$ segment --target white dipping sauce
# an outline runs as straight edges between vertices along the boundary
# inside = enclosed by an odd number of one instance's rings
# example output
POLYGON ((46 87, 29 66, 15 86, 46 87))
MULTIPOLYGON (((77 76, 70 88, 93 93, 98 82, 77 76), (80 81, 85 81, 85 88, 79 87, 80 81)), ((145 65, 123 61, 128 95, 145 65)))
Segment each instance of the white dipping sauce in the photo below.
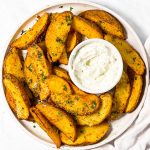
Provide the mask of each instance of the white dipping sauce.
POLYGON ((80 48, 76 53, 72 59, 72 64, 71 69, 72 67, 72 73, 74 76, 74 81, 83 88, 81 90, 86 89, 89 91, 97 91, 101 88, 102 88, 101 92, 105 92, 105 90, 109 88, 113 88, 112 85, 112 83, 117 82, 120 71, 119 71, 121 66, 120 61, 120 57, 118 57, 118 53, 115 52, 117 51, 112 50, 112 45, 108 45, 111 44, 106 42, 92 42, 80 48))

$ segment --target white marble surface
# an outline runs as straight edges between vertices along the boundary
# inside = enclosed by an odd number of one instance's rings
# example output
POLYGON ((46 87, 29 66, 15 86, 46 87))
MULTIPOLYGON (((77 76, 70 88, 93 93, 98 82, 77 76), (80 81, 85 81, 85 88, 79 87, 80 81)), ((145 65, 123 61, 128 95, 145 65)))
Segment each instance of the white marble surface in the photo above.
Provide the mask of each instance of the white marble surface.
MULTIPOLYGON (((5 45, 19 25, 22 23, 29 17, 38 10, 50 4, 55 1, 55 2, 59 0, 0 0, 0 15, 1 19, 0 24, 0 40, 1 38, 0 47, 0 54, 4 53, 5 49, 5 45)), ((106 6, 116 12, 120 15, 132 26, 139 36, 143 43, 143 45, 145 41, 150 34, 150 1, 148 0, 92 0, 90 1, 95 2, 103 5, 106 6)), ((15 123, 8 112, 6 111, 6 107, 3 99, 0 99, 0 150, 29 150, 33 149, 40 150, 47 150, 51 149, 42 144, 34 140, 24 133, 15 123)), ((0 60, 1 64, 2 60, 0 60)))

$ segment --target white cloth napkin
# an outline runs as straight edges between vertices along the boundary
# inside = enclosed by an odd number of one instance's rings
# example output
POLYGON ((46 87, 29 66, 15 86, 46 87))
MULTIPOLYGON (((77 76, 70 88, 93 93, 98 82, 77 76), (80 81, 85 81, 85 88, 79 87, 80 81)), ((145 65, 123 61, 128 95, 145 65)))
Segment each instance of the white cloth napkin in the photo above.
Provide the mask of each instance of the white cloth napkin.
MULTIPOLYGON (((22 23, 38 10, 54 2, 59 1, 57 0, 4 0, 6 1, 0 0, 0 14, 1 18, 0 29, 1 40, 0 45, 0 55, 4 54, 7 43, 18 27, 22 23)), ((108 144, 96 149, 103 150, 141 150, 150 149, 150 131, 149 127, 150 121, 150 86, 149 88, 147 97, 144 106, 139 115, 137 119, 127 131, 122 135, 115 140, 108 144)), ((150 0, 126 0, 122 1, 118 0, 90 0, 106 6, 119 14, 132 25, 132 26, 139 35, 143 42, 144 42, 150 33, 150 21, 149 17, 150 11, 150 0)), ((25 150, 29 149, 43 150, 47 150, 52 149, 32 139, 18 128, 18 127, 13 120, 10 115, 6 110, 7 110, 3 100, 0 97, 0 150, 25 150)), ((4 61, 0 60, 0 64, 4 61)))

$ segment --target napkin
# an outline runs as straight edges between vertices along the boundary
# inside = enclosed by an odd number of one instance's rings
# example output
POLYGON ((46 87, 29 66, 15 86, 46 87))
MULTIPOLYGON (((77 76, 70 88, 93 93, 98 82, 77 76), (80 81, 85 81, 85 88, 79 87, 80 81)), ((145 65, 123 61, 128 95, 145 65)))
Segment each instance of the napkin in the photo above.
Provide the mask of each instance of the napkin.
MULTIPOLYGON (((0 34, 1 36, 1 42, 0 46, 1 50, 5 49, 8 41, 17 29, 19 24, 20 25, 34 13, 42 8, 54 2, 59 1, 57 0, 6 0, 4 1, 0 0, 1 4, 0 6, 1 22, 0 34)), ((150 128, 149 130, 150 122, 150 88, 149 86, 146 100, 144 105, 137 119, 128 130, 119 137, 113 141, 101 147, 94 149, 97 150, 141 150, 150 149, 150 128)), ((150 9, 148 0, 125 0, 120 2, 120 0, 100 0, 102 1, 96 0, 91 1, 108 6, 108 8, 114 9, 116 13, 118 11, 121 16, 123 15, 126 20, 130 21, 130 23, 139 34, 143 41, 144 41, 147 35, 150 34, 150 29, 148 23, 150 23, 145 15, 142 16, 146 10, 147 14, 150 9), (133 13, 132 9, 136 10, 140 9, 140 18, 138 18, 137 12, 133 13), (135 19, 133 18, 137 18, 137 22, 134 24, 135 19), (135 25, 136 23, 141 27, 143 24, 143 28, 135 25), (144 6, 144 9, 141 7, 144 6), (142 17, 142 22, 141 20, 142 17)), ((4 123, 8 123, 3 116, 3 120, 1 120, 0 129, 0 149, 7 150, 12 149, 11 146, 14 140, 14 144, 16 141, 23 141, 20 147, 23 150, 32 148, 39 150, 48 150, 53 148, 44 147, 41 143, 33 141, 28 135, 21 133, 18 128, 14 124, 14 129, 10 130, 12 133, 19 134, 18 139, 14 139, 13 140, 13 135, 9 137, 9 134, 6 135, 3 131, 6 131, 4 123), (8 144, 6 148, 1 147, 1 145, 6 146, 7 142, 11 143, 10 148, 8 144), (1 128, 2 124, 4 128, 1 128), (16 130, 16 133, 12 131, 16 130)), ((0 106, 0 110, 7 110, 3 104, 3 100, 0 106)), ((19 150, 19 143, 15 144, 15 150, 19 150)), ((1 51, 1 56, 3 52, 5 51, 1 51)), ((3 60, 0 60, 1 64, 3 60)), ((16 123, 9 120, 12 123, 16 123)))

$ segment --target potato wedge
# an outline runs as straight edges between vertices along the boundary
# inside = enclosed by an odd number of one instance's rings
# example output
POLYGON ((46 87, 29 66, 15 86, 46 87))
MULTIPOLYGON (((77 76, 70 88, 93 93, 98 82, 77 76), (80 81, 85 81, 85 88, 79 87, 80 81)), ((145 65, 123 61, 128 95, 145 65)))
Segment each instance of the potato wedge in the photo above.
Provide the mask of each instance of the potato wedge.
POLYGON ((76 31, 85 36, 88 38, 101 38, 101 39, 103 38, 103 34, 101 30, 96 24, 85 19, 78 16, 74 16, 73 19, 72 24, 72 28, 76 31))
POLYGON ((119 51, 120 52, 123 59, 128 66, 136 72, 136 74, 141 75, 143 74, 145 70, 145 66, 143 61, 139 54, 129 45, 131 44, 129 44, 125 41, 121 39, 114 37, 110 35, 105 35, 104 39, 112 43, 119 51))
POLYGON ((67 44, 66 48, 68 53, 69 53, 73 50, 76 45, 82 41, 82 37, 80 33, 76 31, 72 30, 73 31, 70 31, 67 38, 67 41, 66 46, 67 44))
MULTIPOLYGON (((29 115, 29 111, 30 103, 29 98, 23 87, 23 85, 21 83, 17 78, 10 74, 5 74, 4 77, 3 82, 5 86, 7 93, 9 90, 9 94, 13 97, 12 98, 15 102, 14 106, 16 106, 16 114, 19 120, 20 119, 28 119, 29 115)), ((8 99, 8 96, 7 97, 8 99)))
POLYGON ((68 11, 65 11, 67 12, 53 14, 52 17, 51 22, 48 28, 45 39, 46 46, 48 51, 48 55, 51 57, 53 62, 56 62, 61 56, 64 51, 66 51, 65 43, 69 32, 70 30, 71 25, 72 21, 72 13, 68 11))
POLYGON ((90 114, 96 111, 99 107, 100 106, 100 102, 99 98, 95 95, 89 95, 91 94, 85 95, 81 95, 73 94, 73 95, 61 93, 51 93, 51 100, 57 105, 61 108, 72 114, 77 115, 85 115, 90 114))
POLYGON ((87 93, 81 90, 74 84, 70 81, 67 81, 72 89, 74 94, 85 95, 87 95, 87 93))
POLYGON ((25 79, 23 69, 23 60, 21 55, 21 51, 19 51, 15 48, 12 48, 8 53, 5 58, 4 63, 4 73, 9 73, 13 75, 21 81, 24 81, 25 79))
POLYGON ((67 81, 66 81, 62 78, 55 75, 51 75, 48 81, 48 84, 50 92, 60 93, 71 94, 72 92, 71 88, 70 87, 70 86, 67 81))
POLYGON ((118 20, 113 16, 107 12, 102 10, 88 10, 83 12, 79 15, 82 17, 86 19, 90 20, 94 22, 103 30, 104 30, 105 33, 111 34, 120 38, 125 39, 126 39, 126 35, 125 30, 124 28, 118 20))
POLYGON ((43 115, 49 120, 49 122, 55 126, 61 131, 69 138, 73 141, 76 139, 76 127, 74 122, 70 115, 69 115, 64 111, 60 109, 46 103, 44 104, 45 103, 41 104, 43 103, 36 105, 36 109, 37 107, 43 115))
POLYGON ((138 75, 134 73, 133 76, 133 81, 130 82, 132 82, 131 86, 132 84, 131 89, 131 94, 129 98, 127 106, 125 111, 126 113, 130 113, 130 112, 134 111, 138 104, 140 100, 140 96, 142 91, 143 81, 142 76, 138 75))
POLYGON ((11 47, 15 47, 19 49, 25 49, 35 41, 36 41, 36 40, 46 28, 48 23, 49 17, 48 13, 44 13, 40 18, 33 26, 32 28, 27 31, 21 36, 17 39, 12 42, 11 47))
POLYGON ((61 146, 61 142, 59 132, 58 134, 58 129, 50 124, 48 121, 41 113, 37 108, 33 107, 31 109, 30 107, 30 112, 34 119, 37 123, 47 134, 52 140, 56 145, 57 149, 58 148, 61 146))
POLYGON ((59 77, 60 77, 66 80, 70 80, 70 77, 67 71, 62 68, 58 67, 53 67, 53 73, 59 77))
POLYGON ((130 95, 130 91, 131 89, 129 79, 127 73, 123 72, 122 76, 119 82, 116 86, 115 92, 114 95, 113 103, 112 112, 110 117, 112 120, 116 119, 125 111, 128 101, 128 99, 130 95))
POLYGON ((93 126, 99 124, 103 121, 110 115, 112 106, 112 98, 111 94, 107 93, 103 94, 100 97, 101 101, 101 105, 99 109, 94 113, 89 115, 83 116, 76 116, 76 120, 78 125, 82 125, 93 126))
POLYGON ((64 134, 61 132, 60 134, 61 140, 64 144, 71 145, 86 145, 93 144, 99 141, 103 138, 105 137, 108 132, 110 128, 109 124, 106 122, 101 123, 100 125, 92 126, 93 127, 86 126, 82 126, 77 129, 77 139, 73 142, 64 134))
POLYGON ((12 96, 10 91, 8 90, 6 90, 6 94, 4 95, 6 95, 6 99, 12 111, 16 114, 17 113, 16 110, 16 106, 15 101, 12 96))
POLYGON ((67 65, 68 63, 68 58, 66 50, 64 49, 61 56, 60 57, 58 61, 59 61, 59 63, 67 65))
POLYGON ((50 94, 48 86, 48 79, 51 73, 52 69, 51 66, 52 68, 51 64, 49 64, 44 55, 43 51, 38 45, 34 44, 28 48, 28 52, 27 56, 25 60, 24 69, 25 76, 27 83, 29 86, 29 87, 34 94, 35 96, 39 96, 40 98, 40 100, 42 100, 46 99, 49 95, 50 94))

